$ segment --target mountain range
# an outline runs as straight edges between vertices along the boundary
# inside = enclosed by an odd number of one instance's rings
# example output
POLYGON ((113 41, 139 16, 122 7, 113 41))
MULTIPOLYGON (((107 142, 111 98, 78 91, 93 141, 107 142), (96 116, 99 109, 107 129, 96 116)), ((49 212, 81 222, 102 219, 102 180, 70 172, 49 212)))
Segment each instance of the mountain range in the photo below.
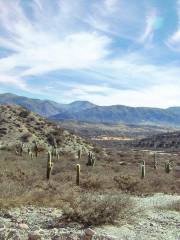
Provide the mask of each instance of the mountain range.
POLYGON ((180 107, 171 107, 166 109, 145 107, 131 107, 122 105, 104 106, 99 106, 87 101, 76 101, 69 104, 61 104, 53 101, 45 100, 33 99, 16 95, 9 93, 0 94, 0 104, 20 105, 36 113, 54 120, 61 121, 72 120, 77 121, 97 123, 107 123, 112 124, 116 123, 137 124, 167 125, 172 126, 180 126, 180 107))

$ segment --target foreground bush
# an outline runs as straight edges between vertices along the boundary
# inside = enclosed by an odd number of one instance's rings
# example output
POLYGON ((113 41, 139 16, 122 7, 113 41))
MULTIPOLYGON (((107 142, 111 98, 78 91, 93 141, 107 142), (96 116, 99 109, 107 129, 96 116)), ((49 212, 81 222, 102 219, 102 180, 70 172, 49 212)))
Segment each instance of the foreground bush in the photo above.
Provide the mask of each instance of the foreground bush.
POLYGON ((133 204, 131 200, 127 196, 119 194, 118 195, 104 194, 102 195, 97 193, 95 194, 87 193, 83 193, 75 199, 72 199, 72 201, 67 203, 63 206, 64 218, 68 221, 72 221, 90 225, 98 225, 105 224, 109 223, 110 224, 114 223, 119 220, 127 220, 131 217, 133 209, 133 204))

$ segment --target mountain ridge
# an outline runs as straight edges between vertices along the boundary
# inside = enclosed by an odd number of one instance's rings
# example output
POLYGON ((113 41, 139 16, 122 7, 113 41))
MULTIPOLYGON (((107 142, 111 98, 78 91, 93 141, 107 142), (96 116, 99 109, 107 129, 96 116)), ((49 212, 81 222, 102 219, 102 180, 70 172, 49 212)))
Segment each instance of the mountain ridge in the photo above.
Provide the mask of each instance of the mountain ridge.
POLYGON ((65 120, 100 123, 115 123, 138 124, 144 124, 176 126, 180 126, 180 107, 176 106, 174 107, 170 107, 165 109, 152 107, 133 107, 122 105, 103 106, 99 106, 88 101, 75 101, 68 104, 63 104, 48 100, 33 99, 31 98, 20 96, 10 93, 0 94, 0 104, 13 104, 21 106, 26 108, 45 117, 49 118, 53 120, 60 121, 65 120))

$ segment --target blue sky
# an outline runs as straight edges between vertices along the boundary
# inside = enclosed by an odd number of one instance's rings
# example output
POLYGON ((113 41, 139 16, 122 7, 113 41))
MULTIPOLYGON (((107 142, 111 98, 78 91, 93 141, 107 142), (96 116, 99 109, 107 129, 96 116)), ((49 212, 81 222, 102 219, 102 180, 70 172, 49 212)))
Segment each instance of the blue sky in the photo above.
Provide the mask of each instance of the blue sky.
POLYGON ((148 106, 159 107, 180 106, 180 0, 75 0, 0 0, 0 92, 11 92, 30 97, 53 100, 64 103, 68 103, 75 100, 87 100, 100 105, 107 105, 120 104, 134 106, 148 106))

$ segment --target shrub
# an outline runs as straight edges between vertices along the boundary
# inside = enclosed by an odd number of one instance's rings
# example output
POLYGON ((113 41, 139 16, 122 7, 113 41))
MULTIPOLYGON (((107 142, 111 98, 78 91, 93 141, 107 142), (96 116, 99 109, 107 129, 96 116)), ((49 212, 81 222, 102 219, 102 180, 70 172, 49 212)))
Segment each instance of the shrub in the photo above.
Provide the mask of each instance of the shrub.
POLYGON ((23 143, 27 143, 32 135, 33 134, 28 133, 24 133, 26 134, 23 134, 20 138, 23 143))
POLYGON ((117 185, 117 187, 123 191, 125 191, 133 193, 138 193, 142 187, 141 184, 140 180, 131 176, 126 176, 122 175, 120 176, 116 176, 115 175, 114 180, 117 185))
POLYGON ((63 215, 65 220, 77 222, 89 225, 100 225, 110 223, 110 224, 114 223, 118 220, 129 219, 131 215, 132 207, 133 206, 132 202, 128 197, 124 195, 120 195, 104 194, 103 195, 96 193, 97 194, 87 193, 83 193, 76 198, 75 198, 71 201, 67 203, 62 207, 63 209, 64 214, 63 215))
POLYGON ((27 118, 29 116, 30 112, 31 111, 25 110, 24 110, 20 112, 19 115, 19 116, 23 118, 27 118))

